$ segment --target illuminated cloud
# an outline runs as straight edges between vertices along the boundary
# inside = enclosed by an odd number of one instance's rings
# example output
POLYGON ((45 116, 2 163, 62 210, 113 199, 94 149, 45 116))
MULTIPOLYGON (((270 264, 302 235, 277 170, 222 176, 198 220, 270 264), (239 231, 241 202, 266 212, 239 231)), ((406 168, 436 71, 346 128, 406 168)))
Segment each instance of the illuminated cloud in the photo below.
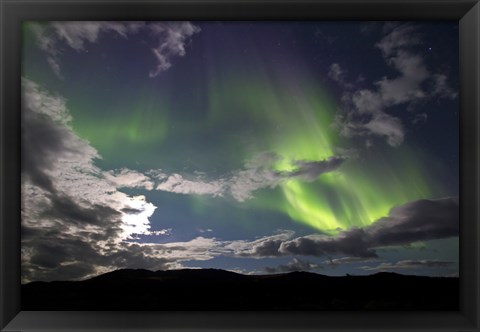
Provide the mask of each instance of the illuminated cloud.
POLYGON ((124 168, 118 170, 113 170, 103 173, 104 177, 108 181, 113 185, 118 188, 143 188, 147 190, 151 190, 154 188, 154 184, 152 180, 148 177, 142 173, 124 168))
POLYGON ((346 74, 345 72, 338 63, 333 63, 330 67, 328 74, 328 75, 331 79, 335 81, 343 87, 348 89, 353 87, 352 83, 348 83, 345 76, 346 74))
MULTIPOLYGON (((415 25, 407 24, 388 24, 384 26, 385 36, 374 46, 381 50, 385 63, 400 74, 396 77, 390 78, 384 76, 379 80, 372 82, 376 89, 358 89, 352 92, 344 92, 342 99, 345 109, 344 114, 338 114, 333 124, 341 135, 351 138, 357 136, 373 136, 385 138, 390 146, 396 147, 403 143, 405 135, 405 130, 400 118, 387 113, 389 108, 399 105, 405 106, 407 110, 413 110, 419 101, 434 97, 452 99, 456 98, 457 94, 447 85, 447 75, 436 73, 432 74, 427 68, 423 57, 413 52, 412 47, 423 43, 415 25), (434 88, 426 89, 424 84, 430 84, 434 88)), ((330 66, 329 76, 343 86, 347 84, 343 81, 344 73, 336 62, 330 66)), ((367 141, 367 146, 371 145, 371 141, 367 141)))
MULTIPOLYGON (((100 157, 97 151, 86 142, 74 134, 70 126, 71 117, 63 98, 52 96, 30 80, 22 80, 23 97, 22 158, 22 235, 22 251, 26 269, 32 273, 38 268, 51 268, 53 273, 70 273, 81 270, 87 271, 85 266, 80 266, 82 252, 95 251, 99 256, 103 250, 109 250, 134 234, 151 234, 149 218, 157 207, 146 201, 144 196, 130 196, 118 191, 112 180, 111 173, 108 180, 93 162, 100 157), (66 252, 48 260, 48 254, 42 253, 42 248, 49 248, 58 242, 65 247, 66 252), (61 265, 62 269, 53 268, 61 265)), ((115 178, 120 188, 125 182, 138 184, 139 175, 123 170, 120 177, 115 178), (134 182, 131 175, 137 176, 134 182)))
POLYGON ((153 24, 150 28, 155 34, 160 36, 158 39, 158 46, 154 47, 152 50, 158 62, 156 69, 149 73, 150 77, 154 77, 172 66, 170 59, 175 56, 184 56, 186 53, 185 45, 189 37, 200 31, 200 28, 188 22, 172 22, 165 24, 153 24))
POLYGON ((314 161, 298 160, 291 160, 292 170, 288 171, 278 171, 273 168, 274 163, 284 158, 275 155, 271 160, 265 159, 265 153, 259 155, 246 163, 244 169, 232 172, 233 175, 215 180, 206 180, 203 175, 195 176, 193 180, 186 179, 182 176, 178 174, 166 175, 161 171, 157 170, 156 179, 164 179, 156 186, 156 190, 164 191, 182 194, 189 194, 210 195, 216 197, 222 197, 229 193, 236 201, 242 202, 253 197, 253 192, 260 189, 267 188, 275 188, 284 181, 296 179, 307 182, 311 182, 317 179, 322 174, 330 172, 339 168, 344 161, 346 157, 332 157, 325 160, 314 161))
POLYGON ((186 44, 191 36, 200 31, 200 29, 189 22, 119 22, 97 21, 69 21, 67 22, 33 23, 32 28, 37 40, 37 44, 39 48, 46 52, 48 56, 47 60, 53 71, 59 78, 63 78, 61 71, 60 61, 62 52, 61 48, 64 44, 78 52, 84 52, 87 43, 97 43, 100 37, 107 34, 113 34, 126 39, 142 31, 152 34, 156 44, 151 48, 153 54, 157 61, 157 67, 149 73, 149 77, 154 77, 172 66, 171 59, 178 56, 184 56, 186 53, 186 44))
POLYGON ((223 250, 227 250, 227 252, 234 256, 243 257, 252 257, 256 258, 267 257, 274 257, 279 255, 279 248, 282 243, 292 238, 294 234, 294 232, 290 230, 278 230, 275 234, 262 237, 253 241, 239 240, 224 243, 223 250))
POLYGON ((222 196, 224 192, 224 183, 220 180, 218 181, 206 182, 198 178, 194 180, 188 180, 184 179, 181 175, 177 174, 173 174, 169 176, 168 175, 167 179, 156 186, 156 190, 176 193, 181 194, 196 194, 203 195, 222 196))

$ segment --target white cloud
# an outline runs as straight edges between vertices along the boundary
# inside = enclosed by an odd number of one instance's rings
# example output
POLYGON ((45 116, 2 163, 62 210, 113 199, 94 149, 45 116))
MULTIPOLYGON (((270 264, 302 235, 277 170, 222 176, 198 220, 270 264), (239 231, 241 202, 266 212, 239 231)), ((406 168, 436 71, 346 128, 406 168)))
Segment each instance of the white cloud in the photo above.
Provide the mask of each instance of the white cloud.
POLYGON ((139 172, 125 168, 117 170, 111 170, 103 173, 104 177, 108 181, 113 185, 118 188, 126 187, 127 188, 143 188, 147 190, 152 190, 154 187, 154 183, 150 178, 143 174, 139 172))
POLYGON ((123 201, 124 206, 125 207, 121 210, 124 214, 122 218, 123 224, 123 228, 126 234, 128 234, 128 239, 133 234, 140 234, 153 235, 150 231, 150 223, 149 219, 153 214, 156 208, 156 206, 151 203, 147 202, 145 196, 141 195, 139 196, 130 197, 123 201), (136 213, 125 213, 125 211, 139 211, 136 213))
POLYGON ((419 37, 416 33, 416 27, 412 25, 408 24, 399 25, 396 23, 392 26, 391 24, 387 23, 384 28, 387 31, 393 28, 382 40, 375 45, 377 47, 382 50, 383 54, 387 57, 399 49, 419 44, 421 41, 419 37))
POLYGON ((428 117, 427 113, 417 113, 412 121, 413 125, 414 124, 422 123, 427 121, 428 117))
POLYGON ((225 185, 222 180, 206 182, 198 178, 195 180, 188 180, 184 179, 181 175, 175 173, 167 177, 166 181, 162 182, 156 186, 156 190, 158 190, 182 194, 193 194, 219 196, 223 196, 224 192, 224 187, 225 185))
MULTIPOLYGON (((416 27, 410 24, 393 23, 384 25, 384 31, 388 32, 375 46, 381 50, 385 62, 400 74, 395 77, 384 77, 374 82, 375 89, 359 89, 352 92, 348 91, 343 94, 342 99, 345 109, 345 114, 337 116, 333 124, 340 134, 346 137, 363 136, 371 136, 384 137, 390 146, 399 146, 404 141, 405 133, 401 120, 385 112, 391 107, 398 105, 405 105, 408 110, 412 110, 419 101, 434 97, 454 99, 457 94, 448 86, 446 74, 432 74, 427 68, 422 56, 412 52, 411 47, 420 44, 422 41, 416 27), (423 86, 431 82, 434 88, 429 90, 423 86)), ((330 69, 330 76, 338 81, 342 79, 343 72, 335 62, 330 69)), ((371 139, 367 138, 367 147, 372 145, 371 139)))
POLYGON ((376 113, 383 110, 384 105, 383 104, 382 99, 380 95, 370 90, 363 89, 357 91, 352 95, 351 99, 356 109, 360 113, 376 113))
POLYGON ((341 66, 337 63, 333 63, 330 67, 328 74, 328 75, 331 79, 335 81, 345 88, 349 89, 353 87, 353 85, 347 82, 346 78, 346 74, 345 70, 341 68, 341 66))
POLYGON ((62 72, 61 73, 61 68, 59 62, 55 57, 52 56, 47 58, 47 61, 50 66, 55 74, 58 78, 62 79, 64 78, 62 72))
MULTIPOLYGON (((54 34, 60 41, 64 41, 72 48, 77 51, 84 50, 85 42, 96 43, 101 33, 114 32, 121 36, 126 37, 128 30, 128 25, 124 23, 95 21, 71 21, 69 22, 51 22, 50 25, 55 32, 54 34)), ((50 44, 54 44, 55 40, 47 43, 50 44)))
POLYGON ((403 142, 404 138, 404 132, 403 128, 402 123, 399 119, 389 115, 385 113, 379 113, 374 115, 371 121, 364 125, 364 128, 368 129, 371 133, 380 136, 385 136, 389 145, 394 146, 399 146, 403 142))
POLYGON ((275 162, 282 159, 282 157, 272 153, 262 153, 245 163, 245 168, 240 170, 234 171, 231 175, 222 177, 214 180, 207 180, 203 174, 192 176, 193 179, 186 179, 182 175, 174 173, 168 176, 160 170, 148 172, 154 177, 161 181, 155 188, 158 190, 182 194, 189 194, 210 195, 216 197, 224 197, 228 194, 236 200, 240 202, 244 201, 253 197, 253 192, 260 189, 267 188, 273 188, 285 181, 292 179, 297 179, 308 182, 314 181, 322 174, 338 169, 348 156, 334 157, 324 160, 315 161, 295 160, 291 161, 294 170, 286 172, 274 171, 273 166, 275 162))
POLYGON ((47 24, 33 23, 31 26, 36 38, 37 44, 39 48, 46 52, 48 56, 47 60, 53 71, 59 78, 63 77, 61 70, 60 61, 62 50, 62 46, 67 46, 78 52, 84 51, 87 43, 97 43, 102 35, 113 34, 126 39, 133 35, 143 31, 152 36, 156 44, 151 46, 153 54, 157 61, 157 67, 149 73, 149 77, 154 77, 172 66, 171 59, 178 56, 184 56, 186 53, 186 45, 190 37, 199 32, 200 28, 188 22, 119 22, 97 21, 78 21, 60 22, 54 21, 47 24))
POLYGON ((247 257, 258 258, 279 256, 279 248, 282 243, 292 238, 295 232, 288 230, 278 230, 275 234, 262 237, 252 241, 239 240, 227 242, 222 245, 222 250, 236 257, 247 257))
POLYGON ((57 122, 63 125, 68 125, 72 118, 65 105, 66 104, 66 100, 60 96, 55 96, 50 94, 32 81, 22 79, 22 83, 23 93, 22 100, 24 108, 31 112, 48 116, 52 121, 57 122))
POLYGON ((454 99, 458 96, 458 93, 454 91, 448 86, 447 81, 447 76, 443 74, 435 74, 434 77, 434 86, 433 95, 443 97, 443 98, 454 99))
POLYGON ((184 56, 186 52, 185 48, 187 39, 196 33, 200 31, 199 27, 195 26, 189 22, 172 22, 167 25, 163 24, 157 24, 153 26, 152 30, 161 35, 159 39, 159 45, 152 50, 158 62, 156 69, 150 72, 150 77, 154 77, 171 67, 170 59, 174 56, 184 56))

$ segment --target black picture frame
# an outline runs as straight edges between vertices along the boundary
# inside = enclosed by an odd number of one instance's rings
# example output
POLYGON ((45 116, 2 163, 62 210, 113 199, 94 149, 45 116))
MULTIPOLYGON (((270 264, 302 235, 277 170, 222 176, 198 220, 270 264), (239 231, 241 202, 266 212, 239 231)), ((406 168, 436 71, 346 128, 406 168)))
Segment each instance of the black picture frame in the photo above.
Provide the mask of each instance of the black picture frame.
POLYGON ((479 331, 479 278, 479 179, 480 49, 480 5, 477 0, 393 0, 387 1, 331 0, 325 1, 287 0, 142 0, 100 1, 86 0, 52 1, 38 0, 0 0, 1 22, 1 50, 0 175, 0 233, 1 239, 0 262, 0 331, 92 331, 96 330, 129 331, 211 331, 215 330, 236 331, 292 331, 297 330, 348 331, 479 331), (64 312, 21 311, 20 294, 20 172, 21 166, 20 151, 21 23, 25 20, 159 20, 422 20, 455 20, 459 21, 460 45, 460 159, 460 256, 460 311, 456 312, 197 312, 64 312))

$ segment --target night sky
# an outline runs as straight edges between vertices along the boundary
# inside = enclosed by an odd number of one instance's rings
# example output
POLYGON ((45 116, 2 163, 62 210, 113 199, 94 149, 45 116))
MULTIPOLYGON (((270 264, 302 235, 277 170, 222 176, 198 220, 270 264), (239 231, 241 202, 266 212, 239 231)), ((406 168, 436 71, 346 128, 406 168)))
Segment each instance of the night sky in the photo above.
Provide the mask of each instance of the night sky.
POLYGON ((246 274, 258 274, 309 271, 328 275, 371 274, 380 271, 437 276, 458 276, 459 178, 458 24, 452 22, 31 22, 23 25, 22 98, 22 282, 37 280, 77 280, 121 268, 169 269, 190 268, 220 268, 246 274))

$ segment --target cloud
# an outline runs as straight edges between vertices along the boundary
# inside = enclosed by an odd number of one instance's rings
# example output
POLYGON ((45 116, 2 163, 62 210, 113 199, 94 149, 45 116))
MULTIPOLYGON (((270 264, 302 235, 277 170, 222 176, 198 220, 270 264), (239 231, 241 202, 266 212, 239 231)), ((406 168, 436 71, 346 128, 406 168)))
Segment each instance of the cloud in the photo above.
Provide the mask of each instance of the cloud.
POLYGON ((190 37, 199 32, 200 28, 188 22, 119 22, 97 21, 81 21, 59 22, 54 21, 46 24, 32 23, 31 28, 35 36, 38 47, 48 54, 47 61, 56 75, 60 78, 64 78, 61 72, 60 59, 63 52, 61 47, 66 46, 78 52, 85 51, 85 47, 87 43, 97 43, 101 35, 115 35, 127 39, 131 36, 140 32, 144 32, 151 36, 155 43, 151 49, 153 54, 157 61, 157 65, 155 69, 149 72, 149 76, 154 77, 172 66, 171 59, 175 57, 186 55, 186 45, 190 37))
MULTIPOLYGON (((383 29, 386 34, 375 46, 381 51, 385 63, 399 74, 395 77, 385 77, 373 82, 375 89, 359 89, 355 91, 348 91, 343 94, 342 101, 344 108, 344 114, 339 114, 332 125, 343 136, 347 137, 364 136, 371 143, 370 136, 385 138, 390 146, 399 146, 404 142, 405 132, 401 119, 386 113, 389 108, 399 105, 405 106, 407 110, 412 111, 417 103, 421 101, 436 98, 454 99, 458 95, 447 85, 447 76, 440 73, 432 73, 427 69, 422 55, 414 53, 414 47, 422 43, 421 37, 414 25, 395 22, 394 24, 385 24, 383 29)), ((331 65, 329 74, 334 80, 341 82, 345 76, 337 63, 331 65)))
POLYGON ((279 173, 281 177, 289 179, 300 179, 307 182, 311 182, 316 180, 321 174, 327 173, 338 169, 345 159, 342 157, 331 157, 325 160, 314 161, 296 160, 291 163, 297 168, 289 172, 283 172, 279 173))
POLYGON ((370 90, 358 90, 352 95, 351 99, 357 111, 362 114, 376 113, 383 108, 383 104, 381 96, 374 92, 370 90))
POLYGON ((295 168, 289 172, 277 172, 271 169, 272 163, 280 157, 270 153, 262 154, 246 163, 245 169, 228 178, 230 187, 223 187, 223 182, 189 181, 178 175, 167 175, 159 170, 151 170, 145 174, 125 168, 103 171, 94 164, 101 157, 95 149, 74 133, 70 125, 72 118, 63 98, 50 93, 31 81, 22 79, 22 282, 39 280, 80 279, 121 268, 169 269, 182 267, 182 261, 207 260, 220 255, 236 257, 252 257, 277 256, 280 244, 293 236, 293 231, 280 231, 275 234, 251 241, 221 241, 214 238, 198 237, 189 241, 163 244, 134 242, 141 236, 144 242, 148 236, 168 236, 173 232, 169 229, 152 230, 149 219, 157 208, 142 195, 130 196, 120 191, 119 188, 134 188, 167 190, 184 193, 214 194, 218 191, 231 194, 235 189, 235 181, 241 181, 241 176, 249 176, 251 181, 268 185, 290 178, 297 178, 310 181, 320 174, 337 168, 343 161, 335 157, 324 161, 292 161, 295 168))
POLYGON ((456 264, 452 261, 430 260, 404 260, 393 263, 388 262, 380 264, 376 266, 363 266, 359 268, 367 271, 380 271, 400 269, 407 269, 430 268, 447 268, 456 264))
POLYGON ((458 93, 454 91, 451 87, 448 86, 447 81, 447 76, 443 74, 436 74, 432 77, 434 78, 434 83, 433 94, 435 95, 443 98, 454 99, 458 96, 458 93))
POLYGON ((162 36, 159 41, 158 46, 152 49, 153 52, 158 62, 156 69, 150 72, 150 77, 154 77, 171 67, 170 59, 175 56, 184 56, 186 52, 185 48, 186 42, 192 35, 200 31, 199 27, 193 25, 189 22, 172 22, 167 25, 163 24, 155 24, 153 30, 157 34, 163 35, 162 36))
POLYGON ((274 163, 284 159, 282 157, 270 152, 260 154, 251 160, 247 161, 244 169, 238 170, 233 172, 228 176, 224 176, 218 179, 212 180, 206 179, 202 174, 193 176, 189 180, 178 174, 166 175, 160 170, 150 172, 160 183, 156 185, 156 190, 164 191, 182 194, 189 194, 210 195, 216 197, 224 197, 228 195, 241 202, 251 198, 254 191, 265 188, 273 188, 285 181, 293 179, 309 182, 316 180, 322 174, 337 170, 348 156, 329 157, 328 159, 315 161, 299 160, 294 160, 290 161, 293 168, 291 171, 278 171, 274 169, 274 163))
POLYGON ((329 261, 329 265, 334 266, 361 262, 374 261, 378 259, 375 257, 356 257, 346 256, 341 258, 331 259, 329 261))
POLYGON ((279 249, 282 243, 292 238, 294 234, 294 232, 290 230, 278 230, 275 234, 267 236, 251 241, 238 240, 224 243, 223 248, 227 253, 236 257, 247 257, 258 258, 279 256, 279 249))
MULTIPOLYGON (((379 258, 375 250, 387 247, 406 245, 416 242, 455 237, 459 235, 459 207, 457 198, 443 198, 431 200, 424 199, 411 202, 392 208, 388 216, 379 219, 369 226, 362 228, 351 228, 341 232, 334 236, 314 234, 293 238, 293 232, 286 232, 273 236, 260 239, 255 242, 236 242, 227 246, 231 248, 237 246, 233 252, 238 256, 259 258, 292 255, 305 256, 328 257, 336 255, 345 255, 343 263, 379 258)), ((332 262, 341 264, 342 260, 337 260, 332 262)))
POLYGON ((333 80, 340 84, 342 87, 347 88, 352 88, 353 86, 352 84, 347 82, 345 77, 346 73, 340 66, 338 63, 333 63, 330 67, 328 74, 329 77, 333 80))
MULTIPOLYGON (((59 96, 52 95, 33 82, 23 78, 22 83, 22 270, 23 281, 27 281, 33 278, 40 280, 51 280, 71 276, 75 273, 92 273, 106 267, 116 266, 107 258, 130 248, 131 244, 124 243, 136 234, 151 235, 160 235, 164 230, 151 231, 149 218, 156 208, 152 203, 147 202, 144 196, 130 196, 116 189, 126 184, 145 187, 145 179, 135 172, 124 169, 118 172, 102 172, 95 164, 95 160, 100 159, 99 153, 84 140, 75 135, 70 125, 71 116, 65 105, 66 101, 59 96)), ((163 267, 161 259, 156 266, 163 267)))
POLYGON ((412 121, 413 124, 417 124, 426 122, 428 118, 428 114, 426 113, 417 113, 412 121))
POLYGON ((123 230, 123 235, 117 236, 128 238, 131 233, 141 234, 150 228, 148 219, 156 208, 146 201, 144 196, 129 196, 116 189, 127 186, 150 188, 151 184, 146 177, 136 172, 125 169, 103 172, 95 165, 95 160, 100 159, 99 153, 84 140, 76 136, 69 124, 72 118, 65 105, 66 101, 58 96, 54 96, 43 90, 34 82, 23 79, 22 84, 23 93, 22 126, 22 191, 24 199, 24 211, 30 213, 25 220, 36 219, 56 218, 68 220, 72 224, 88 223, 103 226, 107 224, 117 226, 123 230), (113 223, 110 218, 118 221, 113 223), (127 213, 134 210, 133 214, 127 213))
POLYGON ((404 138, 404 132, 402 123, 400 119, 396 118, 385 113, 379 113, 374 115, 371 121, 364 125, 364 128, 368 130, 371 133, 378 136, 385 136, 389 145, 392 146, 399 146, 403 142, 404 138))
POLYGON ((77 51, 84 50, 85 42, 93 43, 97 42, 100 34, 103 33, 113 32, 125 38, 130 29, 128 24, 117 22, 87 21, 83 22, 79 21, 71 21, 69 22, 52 22, 48 25, 53 29, 53 33, 49 35, 42 33, 38 36, 44 40, 39 44, 42 45, 47 44, 53 48, 56 41, 55 38, 68 44, 68 46, 77 51), (47 41, 44 39, 50 39, 47 41))
POLYGON ((429 200, 425 199, 411 202, 392 208, 388 216, 380 219, 368 228, 370 247, 377 247, 397 245, 402 245, 414 242, 445 238, 458 236, 459 232, 459 203, 458 198, 442 198, 444 199, 429 200))
POLYGON ((330 256, 336 254, 341 254, 360 257, 377 257, 377 254, 370 248, 368 240, 368 235, 364 229, 353 228, 347 231, 341 232, 335 236, 319 235, 317 234, 305 236, 288 241, 282 243, 279 249, 279 252, 285 255, 289 254, 296 255, 315 256, 319 257, 324 256, 330 256))
POLYGON ((299 271, 309 271, 323 268, 319 264, 313 263, 309 261, 305 261, 295 257, 292 261, 286 264, 277 266, 278 267, 266 267, 265 270, 268 273, 279 273, 277 272, 285 273, 299 271))
POLYGON ((189 180, 185 179, 180 175, 175 173, 169 176, 168 176, 166 180, 160 183, 156 186, 156 190, 176 193, 183 194, 197 194, 202 195, 223 196, 225 184, 222 180, 214 181, 207 182, 202 180, 201 177, 198 177, 194 180, 189 180))
POLYGON ((416 31, 416 27, 410 24, 405 24, 401 25, 397 22, 389 22, 384 25, 384 32, 389 32, 382 40, 375 45, 377 47, 382 50, 383 54, 386 56, 393 54, 400 49, 410 46, 420 44, 421 40, 416 31))
POLYGON ((154 184, 152 180, 144 174, 142 173, 124 168, 117 170, 111 170, 103 173, 103 175, 107 181, 108 181, 113 185, 118 188, 142 188, 147 190, 151 190, 154 188, 154 184))

